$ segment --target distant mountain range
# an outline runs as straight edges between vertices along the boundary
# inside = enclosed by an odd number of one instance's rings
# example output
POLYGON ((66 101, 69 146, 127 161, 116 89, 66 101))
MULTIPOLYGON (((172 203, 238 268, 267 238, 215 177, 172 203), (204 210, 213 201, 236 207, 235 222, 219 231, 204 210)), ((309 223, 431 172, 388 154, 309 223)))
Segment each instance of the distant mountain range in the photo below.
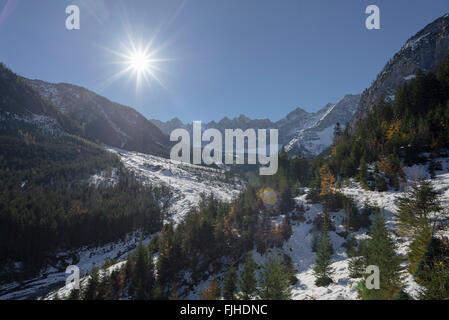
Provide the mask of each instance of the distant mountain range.
MULTIPOLYGON (((226 117, 217 122, 213 121, 202 124, 203 129, 213 128, 217 129, 224 134, 225 129, 235 129, 239 128, 245 130, 250 128, 257 129, 279 129, 279 143, 284 146, 291 155, 313 156, 318 154, 328 147, 332 144, 333 132, 336 123, 340 123, 343 128, 351 119, 355 112, 361 96, 348 94, 342 100, 337 103, 330 103, 315 113, 310 113, 298 107, 283 118, 276 122, 266 119, 251 119, 244 115, 231 119, 226 117)), ((192 133, 192 123, 186 124, 177 118, 174 118, 166 122, 152 119, 150 121, 158 127, 163 132, 169 136, 174 129, 183 128, 192 133)))

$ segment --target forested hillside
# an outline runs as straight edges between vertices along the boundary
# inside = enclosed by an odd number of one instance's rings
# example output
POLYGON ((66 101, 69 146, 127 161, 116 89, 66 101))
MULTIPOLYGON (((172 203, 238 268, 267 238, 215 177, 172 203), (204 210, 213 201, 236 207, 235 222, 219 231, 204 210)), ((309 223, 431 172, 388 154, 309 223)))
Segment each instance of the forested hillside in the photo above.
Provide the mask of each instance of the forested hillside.
POLYGON ((369 241, 377 243, 371 245, 365 241, 354 241, 347 253, 351 258, 349 268, 354 277, 361 276, 365 267, 369 265, 375 265, 381 267, 381 274, 387 274, 387 279, 381 280, 381 291, 377 292, 367 290, 363 283, 359 283, 359 296, 364 299, 379 299, 408 298, 401 289, 406 275, 400 270, 406 270, 421 287, 418 299, 444 299, 448 297, 449 251, 447 234, 448 220, 448 212, 442 201, 446 189, 436 190, 434 185, 445 181, 446 168, 441 162, 448 157, 449 137, 449 54, 440 66, 428 73, 418 72, 416 77, 398 88, 393 103, 386 103, 383 97, 368 115, 360 123, 354 133, 347 129, 342 133, 336 132, 334 145, 325 153, 313 161, 313 174, 308 195, 309 202, 322 204, 325 212, 334 212, 344 208, 346 214, 347 232, 353 232, 360 219, 352 210, 345 192, 352 191, 356 182, 368 192, 386 193, 391 191, 403 191, 394 195, 394 204, 391 217, 392 227, 387 228, 379 215, 375 218, 369 241), (426 168, 427 172, 421 172, 411 180, 407 172, 420 166, 426 168), (401 255, 397 255, 398 243, 406 243, 405 252, 401 255))
POLYGON ((382 99, 374 108, 360 123, 357 129, 352 135, 348 128, 337 138, 337 142, 330 150, 330 158, 326 160, 332 173, 339 179, 357 176, 360 182, 367 186, 385 189, 385 182, 396 189, 399 185, 398 180, 401 176, 400 163, 402 159, 406 165, 426 162, 428 158, 422 158, 422 153, 430 153, 430 159, 437 157, 442 151, 444 155, 449 145, 449 55, 437 69, 425 74, 419 71, 417 76, 397 89, 394 103, 387 103, 382 99), (382 171, 388 181, 377 179, 368 172, 368 165, 375 163, 375 172, 382 171))
POLYGON ((130 232, 139 229, 149 232, 154 232, 160 229, 163 217, 158 203, 164 191, 143 186, 123 166, 117 156, 107 152, 101 147, 76 136, 66 134, 44 135, 41 128, 27 122, 11 117, 0 122, 0 173, 2 177, 0 184, 0 262, 3 278, 10 278, 16 275, 34 273, 47 262, 53 261, 52 255, 58 250, 73 248, 89 244, 99 244, 118 239, 130 232), (96 174, 109 177, 112 183, 89 183, 89 178, 96 174), (22 262, 18 269, 13 262, 22 262))

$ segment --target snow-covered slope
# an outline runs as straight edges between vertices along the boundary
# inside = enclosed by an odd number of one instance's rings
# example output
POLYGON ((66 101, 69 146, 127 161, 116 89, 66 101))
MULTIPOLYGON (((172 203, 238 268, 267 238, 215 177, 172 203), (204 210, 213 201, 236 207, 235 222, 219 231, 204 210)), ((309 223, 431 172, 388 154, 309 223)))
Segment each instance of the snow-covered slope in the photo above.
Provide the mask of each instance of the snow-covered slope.
MULTIPOLYGON (((57 298, 62 299, 70 296, 71 291, 74 289, 74 282, 68 284, 64 287, 54 292, 47 296, 44 300, 54 300, 57 298)), ((117 263, 105 269, 101 269, 98 274, 100 279, 105 276, 109 276, 113 271, 119 270, 126 265, 126 260, 117 263)), ((80 279, 79 284, 81 288, 85 288, 89 282, 91 278, 88 274, 80 279)))
MULTIPOLYGON (((293 227, 293 234, 290 240, 284 244, 283 250, 291 255, 298 272, 296 276, 299 280, 293 291, 293 299, 357 299, 355 284, 361 279, 349 279, 348 264, 348 258, 345 249, 341 247, 344 241, 342 237, 338 236, 337 232, 343 231, 343 223, 344 211, 331 214, 336 226, 336 232, 331 232, 330 235, 335 252, 332 258, 334 262, 332 266, 335 270, 333 277, 334 283, 325 288, 315 286, 312 268, 315 261, 315 255, 311 251, 311 240, 310 227, 306 224, 301 224, 293 227)), ((387 226, 391 228, 396 227, 392 214, 398 212, 394 202, 403 193, 398 191, 379 192, 364 190, 355 183, 350 186, 342 189, 343 193, 353 198, 359 210, 367 202, 377 206, 384 210, 387 226)), ((437 172, 436 178, 432 180, 435 188, 443 193, 441 198, 445 207, 449 207, 449 159, 441 159, 443 170, 437 172)), ((409 183, 420 178, 429 178, 426 165, 404 168, 409 183)), ((419 288, 410 274, 405 274, 405 291, 415 298, 419 288)), ((408 240, 395 238, 399 254, 405 255, 407 251, 408 240)), ((313 218, 317 213, 322 212, 321 205, 311 205, 306 214, 306 218, 313 218)), ((361 239, 367 236, 365 229, 356 233, 356 238, 361 239)), ((303 202, 305 197, 300 197, 298 201, 303 202)))
MULTIPOLYGON (((345 214, 343 210, 329 214, 336 227, 336 231, 328 231, 334 250, 332 267, 334 271, 332 278, 334 282, 326 287, 316 287, 313 272, 315 261, 315 254, 312 250, 313 228, 313 219, 324 210, 320 204, 306 204, 305 195, 296 198, 297 203, 306 206, 305 222, 292 224, 293 233, 290 239, 286 241, 281 249, 274 249, 270 250, 272 254, 287 254, 291 256, 298 281, 292 291, 292 298, 296 300, 312 299, 323 300, 351 300, 358 299, 356 285, 362 279, 353 279, 349 277, 348 264, 349 260, 345 248, 341 246, 346 240, 337 234, 344 231, 343 220, 345 214)), ((362 209, 366 202, 384 209, 387 226, 392 229, 396 226, 392 216, 397 210, 394 201, 404 193, 399 191, 376 192, 364 190, 356 182, 340 190, 345 194, 353 198, 358 209, 362 209)), ((438 159, 442 164, 442 170, 436 172, 436 176, 432 181, 435 189, 442 192, 441 199, 445 208, 449 208, 449 158, 438 159)), ((409 184, 421 178, 429 180, 428 165, 416 165, 412 167, 405 167, 404 170, 409 184)), ((405 291, 416 299, 420 287, 409 273, 404 272, 405 291)), ((215 278, 223 279, 224 274, 210 276, 207 280, 198 285, 194 289, 186 294, 185 299, 198 299, 200 292, 215 278)), ((398 253, 402 255, 406 254, 409 241, 403 238, 394 238, 398 253)), ((254 250, 251 254, 258 265, 263 265, 267 255, 262 256, 254 250)), ((362 229, 354 235, 359 240, 367 238, 366 230, 362 229)), ((243 271, 243 265, 239 264, 239 272, 243 271)), ((448 231, 440 235, 449 236, 448 231)))
POLYGON ((117 153, 126 167, 132 170, 143 183, 154 185, 164 185, 168 186, 173 194, 173 198, 168 209, 168 218, 176 223, 182 220, 191 209, 198 204, 202 193, 207 195, 211 194, 224 201, 229 201, 238 195, 244 186, 242 181, 234 177, 228 179, 225 175, 225 171, 217 169, 183 163, 176 161, 155 156, 112 148, 108 148, 109 151, 117 153))
POLYGON ((286 151, 290 154, 301 154, 310 156, 319 154, 332 144, 333 138, 334 127, 330 126, 320 131, 314 130, 311 128, 303 129, 297 132, 296 136, 285 146, 286 151))
MULTIPOLYGON (((41 271, 39 275, 32 278, 21 281, 16 281, 6 284, 0 285, 0 300, 13 300, 36 299, 47 294, 51 291, 60 288, 64 285, 68 275, 64 273, 68 265, 77 265, 80 269, 80 274, 83 275, 92 270, 93 267, 101 267, 108 259, 112 260, 123 261, 137 246, 144 236, 141 233, 138 232, 130 234, 123 240, 97 247, 84 247, 58 253, 55 257, 55 263, 51 266, 41 271)), ((149 242, 151 236, 148 236, 141 241, 145 244, 149 242)))

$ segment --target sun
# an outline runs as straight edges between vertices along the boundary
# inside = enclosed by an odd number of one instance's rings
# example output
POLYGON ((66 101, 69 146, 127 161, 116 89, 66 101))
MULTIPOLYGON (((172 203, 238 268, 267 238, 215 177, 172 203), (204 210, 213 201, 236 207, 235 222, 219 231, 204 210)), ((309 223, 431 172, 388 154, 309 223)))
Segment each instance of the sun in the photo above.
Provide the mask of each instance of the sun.
POLYGON ((154 81, 164 88, 165 88, 155 72, 163 71, 159 66, 161 63, 173 60, 174 59, 166 59, 156 56, 160 49, 161 48, 152 48, 153 40, 149 41, 146 45, 142 45, 142 41, 138 42, 130 40, 129 43, 122 43, 122 50, 118 51, 106 48, 110 52, 111 52, 121 60, 114 62, 121 66, 121 70, 111 76, 107 80, 107 82, 111 82, 127 74, 129 75, 129 79, 135 78, 136 84, 136 90, 139 90, 144 83, 149 87, 151 87, 151 83, 154 81))
POLYGON ((142 73, 151 70, 151 62, 150 58, 145 52, 141 51, 137 51, 130 54, 128 58, 128 63, 129 65, 132 69, 133 70, 138 73, 142 73))
POLYGON ((152 55, 150 51, 148 46, 144 49, 135 47, 133 44, 132 49, 129 49, 127 53, 123 55, 124 59, 125 69, 122 71, 129 72, 135 75, 136 79, 136 90, 141 86, 143 82, 150 84, 150 78, 152 78, 158 81, 158 80, 154 72, 155 67, 156 68, 155 64, 157 61, 152 55))

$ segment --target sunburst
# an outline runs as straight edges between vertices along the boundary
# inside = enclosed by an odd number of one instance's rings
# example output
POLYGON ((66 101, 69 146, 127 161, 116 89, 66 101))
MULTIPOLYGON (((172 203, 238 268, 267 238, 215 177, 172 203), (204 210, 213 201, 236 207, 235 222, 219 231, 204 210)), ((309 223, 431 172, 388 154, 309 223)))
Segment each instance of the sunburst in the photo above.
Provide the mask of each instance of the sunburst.
POLYGON ((159 63, 171 60, 172 59, 163 59, 156 56, 158 49, 152 49, 153 40, 146 45, 147 46, 137 45, 135 41, 129 41, 129 45, 122 45, 122 51, 108 50, 121 59, 115 63, 123 66, 123 69, 109 78, 108 81, 111 82, 127 74, 129 75, 130 79, 135 78, 136 82, 136 90, 140 89, 144 83, 149 87, 151 87, 151 83, 155 81, 160 85, 165 88, 165 87, 155 72, 162 71, 158 65, 159 63))

